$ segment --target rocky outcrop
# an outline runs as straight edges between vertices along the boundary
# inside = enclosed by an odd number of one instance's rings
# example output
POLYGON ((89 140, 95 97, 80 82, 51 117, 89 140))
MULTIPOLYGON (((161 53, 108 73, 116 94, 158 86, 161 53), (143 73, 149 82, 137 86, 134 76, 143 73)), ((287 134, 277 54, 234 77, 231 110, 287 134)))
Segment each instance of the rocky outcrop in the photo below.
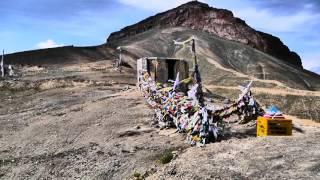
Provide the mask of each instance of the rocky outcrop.
POLYGON ((112 33, 108 38, 107 43, 111 43, 119 40, 123 38, 130 37, 142 33, 151 29, 174 27, 187 27, 195 30, 204 31, 222 38, 242 43, 257 49, 291 64, 302 69, 302 64, 299 55, 294 52, 291 52, 287 46, 282 43, 280 39, 271 35, 261 32, 255 30, 246 24, 245 21, 235 17, 231 11, 209 7, 209 5, 196 1, 192 1, 173 9, 148 18, 136 24, 127 27, 117 32, 112 33))

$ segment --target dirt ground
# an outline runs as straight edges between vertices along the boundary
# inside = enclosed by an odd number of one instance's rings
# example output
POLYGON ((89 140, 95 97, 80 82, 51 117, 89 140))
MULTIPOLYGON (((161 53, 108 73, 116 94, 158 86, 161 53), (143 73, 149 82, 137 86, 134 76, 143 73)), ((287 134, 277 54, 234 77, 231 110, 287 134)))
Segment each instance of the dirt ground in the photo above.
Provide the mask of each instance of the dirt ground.
POLYGON ((320 125, 307 120, 294 120, 295 131, 292 137, 273 137, 259 138, 255 137, 255 124, 241 125, 231 122, 225 139, 220 142, 209 144, 202 148, 192 147, 186 143, 184 134, 175 134, 173 130, 160 130, 149 125, 153 117, 153 112, 147 105, 140 92, 135 89, 135 76, 132 70, 124 68, 121 74, 113 69, 110 61, 64 67, 46 68, 24 67, 23 78, 1 82, 0 133, 0 179, 134 179, 134 176, 149 179, 320 179, 320 125), (170 163, 164 165, 158 160, 168 151, 173 152, 174 157, 170 163))

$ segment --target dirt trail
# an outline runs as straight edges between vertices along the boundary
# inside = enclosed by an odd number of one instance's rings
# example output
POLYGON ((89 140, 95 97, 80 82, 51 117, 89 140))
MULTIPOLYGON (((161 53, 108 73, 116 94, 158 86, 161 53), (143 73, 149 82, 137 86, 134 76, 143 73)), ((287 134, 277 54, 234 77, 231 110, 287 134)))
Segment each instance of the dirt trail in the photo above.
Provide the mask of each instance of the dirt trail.
MULTIPOLYGON (((274 95, 283 95, 283 96, 287 95, 304 96, 313 96, 320 97, 320 91, 309 91, 305 90, 287 89, 274 89, 257 87, 253 87, 252 89, 253 93, 264 93, 274 95)), ((213 88, 219 88, 233 90, 239 90, 239 88, 238 87, 230 86, 223 86, 209 85, 205 85, 205 87, 209 89, 213 88)))
MULTIPOLYGON (((266 80, 260 79, 247 75, 244 74, 228 68, 226 68, 221 65, 213 59, 208 58, 207 61, 212 64, 216 66, 216 67, 225 71, 230 72, 237 76, 238 77, 244 77, 254 81, 265 83, 275 84, 280 87, 285 88, 292 89, 288 87, 288 86, 281 82, 274 80, 266 80)), ((217 57, 218 59, 218 57, 214 55, 216 59, 217 57)))
POLYGON ((200 48, 198 49, 201 54, 205 54, 211 58, 206 58, 207 61, 212 64, 216 67, 225 71, 232 73, 236 76, 238 77, 242 77, 247 78, 251 80, 260 82, 265 83, 275 84, 280 87, 284 88, 288 88, 291 89, 288 86, 281 82, 274 80, 265 80, 256 78, 239 72, 232 69, 223 67, 220 63, 219 63, 214 59, 220 59, 219 57, 212 53, 212 52, 205 49, 200 48))

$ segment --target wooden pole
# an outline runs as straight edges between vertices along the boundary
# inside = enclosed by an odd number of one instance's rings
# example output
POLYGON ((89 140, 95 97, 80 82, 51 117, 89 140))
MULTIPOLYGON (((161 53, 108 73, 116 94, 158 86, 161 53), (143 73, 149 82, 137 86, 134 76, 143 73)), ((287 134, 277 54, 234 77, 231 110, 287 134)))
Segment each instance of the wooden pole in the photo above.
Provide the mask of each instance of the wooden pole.
POLYGON ((197 94, 200 106, 204 107, 205 106, 204 103, 204 98, 203 94, 202 85, 201 75, 199 69, 196 53, 196 46, 195 39, 196 38, 192 37, 192 49, 194 60, 194 77, 196 81, 196 82, 198 85, 197 94))
POLYGON ((195 37, 193 36, 188 39, 188 40, 181 42, 174 41, 174 44, 177 45, 181 45, 186 46, 184 45, 191 42, 191 49, 193 57, 193 70, 194 70, 192 74, 192 78, 195 79, 195 80, 198 85, 197 93, 197 97, 201 106, 204 107, 204 98, 202 88, 202 82, 200 73, 198 63, 196 52, 196 44, 195 37))

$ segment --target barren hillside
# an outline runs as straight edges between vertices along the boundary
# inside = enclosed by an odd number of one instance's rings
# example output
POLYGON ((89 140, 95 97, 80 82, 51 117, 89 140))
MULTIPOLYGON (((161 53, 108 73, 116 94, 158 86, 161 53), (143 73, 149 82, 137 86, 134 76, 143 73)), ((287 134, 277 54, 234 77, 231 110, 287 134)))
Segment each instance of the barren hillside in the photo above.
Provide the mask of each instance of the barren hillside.
POLYGON ((283 44, 280 39, 269 34, 257 31, 249 26, 242 20, 233 16, 233 12, 223 9, 219 9, 211 7, 207 4, 196 1, 191 1, 176 8, 156 15, 148 18, 134 25, 128 26, 117 32, 112 33, 106 42, 118 42, 123 39, 137 35, 152 30, 179 27, 184 27, 203 32, 207 32, 211 35, 217 36, 224 39, 234 41, 254 48, 271 55, 279 59, 297 67, 302 68, 301 59, 295 52, 291 52, 288 47, 283 44))
POLYGON ((6 62, 9 63, 19 65, 37 65, 44 66, 51 65, 62 66, 68 64, 73 64, 89 62, 94 62, 108 59, 112 60, 116 57, 115 54, 116 50, 105 45, 101 45, 99 46, 85 47, 81 47, 67 46, 55 48, 43 49, 28 51, 15 53, 6 55, 5 58, 6 62))
MULTIPOLYGON (((58 68, 54 67, 41 68, 33 66, 22 68, 23 78, 1 82, 1 91, 0 126, 0 179, 131 179, 138 176, 148 179, 209 179, 220 178, 259 179, 263 178, 272 179, 286 178, 293 179, 316 179, 320 177, 318 160, 320 156, 318 149, 319 145, 320 129, 319 125, 309 120, 302 120, 294 119, 294 129, 292 137, 273 137, 259 138, 255 137, 255 126, 254 122, 248 125, 239 125, 234 117, 230 118, 225 137, 222 141, 210 144, 203 148, 191 147, 185 140, 184 134, 175 133, 175 129, 162 130, 150 126, 154 113, 148 106, 142 94, 136 90, 135 83, 136 78, 130 68, 124 68, 122 73, 117 72, 112 66, 111 61, 101 61, 93 63, 84 63, 76 65, 67 65, 58 68), (163 164, 161 160, 169 152, 173 153, 173 160, 167 164, 163 164)), ((226 98, 234 99, 232 94, 221 95, 227 92, 226 88, 221 90, 215 89, 213 93, 215 103, 221 103, 226 98)), ((261 96, 257 95, 257 100, 263 100, 261 96)), ((237 89, 234 94, 239 93, 237 89)))

